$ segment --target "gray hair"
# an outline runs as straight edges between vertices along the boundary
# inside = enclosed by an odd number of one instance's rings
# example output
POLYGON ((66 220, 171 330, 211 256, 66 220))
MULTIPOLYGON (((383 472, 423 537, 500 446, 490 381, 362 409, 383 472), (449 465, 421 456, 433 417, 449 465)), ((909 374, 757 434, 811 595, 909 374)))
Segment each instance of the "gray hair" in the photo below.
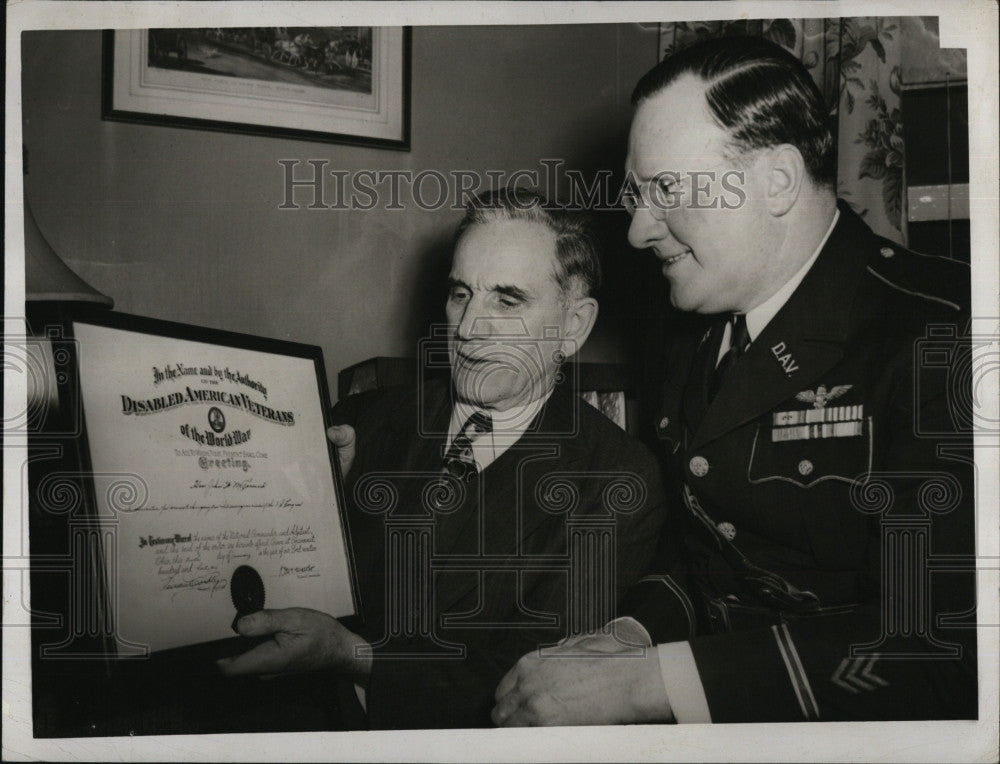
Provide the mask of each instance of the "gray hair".
POLYGON ((468 202, 464 216, 457 229, 456 242, 471 225, 502 221, 519 220, 544 224, 556 237, 556 265, 554 277, 564 297, 585 297, 594 295, 601 286, 602 275, 596 242, 587 220, 582 214, 570 212, 552 204, 541 194, 525 188, 511 187, 481 193, 468 202))

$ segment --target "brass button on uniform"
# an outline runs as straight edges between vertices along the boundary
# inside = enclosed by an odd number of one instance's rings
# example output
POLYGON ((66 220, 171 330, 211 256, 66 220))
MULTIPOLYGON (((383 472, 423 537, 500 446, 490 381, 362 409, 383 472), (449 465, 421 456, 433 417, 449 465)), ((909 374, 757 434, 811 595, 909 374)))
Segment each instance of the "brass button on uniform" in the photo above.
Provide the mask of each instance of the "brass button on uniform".
POLYGON ((800 461, 798 465, 798 470, 801 476, 805 476, 809 475, 813 471, 814 467, 813 463, 809 459, 805 459, 800 461))
POLYGON ((724 521, 717 524, 717 528, 721 535, 731 541, 736 537, 736 530, 734 524, 724 521))
POLYGON ((697 477, 703 477, 708 473, 710 465, 706 458, 699 456, 693 456, 689 462, 689 467, 693 475, 697 477))
POLYGON ((893 248, 887 246, 881 248, 880 253, 884 258, 890 258, 894 256, 895 252, 893 248))
POLYGON ((658 426, 660 430, 666 429, 669 425, 670 421, 668 417, 664 416, 659 422, 658 426))

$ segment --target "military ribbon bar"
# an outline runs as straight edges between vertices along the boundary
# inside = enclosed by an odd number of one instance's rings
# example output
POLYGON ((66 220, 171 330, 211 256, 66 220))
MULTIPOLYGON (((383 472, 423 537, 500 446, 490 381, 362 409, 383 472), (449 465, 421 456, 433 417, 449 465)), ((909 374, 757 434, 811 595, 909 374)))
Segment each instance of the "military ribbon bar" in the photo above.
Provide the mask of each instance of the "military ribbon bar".
POLYGON ((862 435, 862 421, 850 421, 848 422, 835 422, 808 424, 789 427, 772 428, 772 442, 856 436, 862 435))
POLYGON ((816 408, 777 412, 772 415, 773 426, 778 427, 809 424, 846 422, 859 422, 863 420, 863 404, 848 406, 839 406, 827 408, 816 408))

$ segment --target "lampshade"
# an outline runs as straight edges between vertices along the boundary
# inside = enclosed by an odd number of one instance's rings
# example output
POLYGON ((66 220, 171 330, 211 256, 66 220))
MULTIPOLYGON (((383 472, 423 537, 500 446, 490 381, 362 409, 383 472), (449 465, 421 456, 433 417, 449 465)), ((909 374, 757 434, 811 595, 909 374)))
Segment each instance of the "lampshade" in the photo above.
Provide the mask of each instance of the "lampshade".
POLYGON ((25 202, 25 254, 26 302, 83 302, 111 308, 114 303, 112 298, 96 290, 72 271, 54 251, 42 234, 34 217, 30 205, 25 202))

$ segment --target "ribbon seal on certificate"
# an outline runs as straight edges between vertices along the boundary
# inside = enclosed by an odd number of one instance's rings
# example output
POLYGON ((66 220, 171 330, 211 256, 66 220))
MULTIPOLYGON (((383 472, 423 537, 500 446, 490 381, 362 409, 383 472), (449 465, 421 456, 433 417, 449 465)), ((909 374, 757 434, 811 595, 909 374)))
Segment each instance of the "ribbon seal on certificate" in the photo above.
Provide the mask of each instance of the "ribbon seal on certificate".
POLYGON ((259 611, 263 608, 265 600, 265 592, 263 580, 259 574, 252 566, 242 565, 233 572, 230 582, 230 590, 231 598, 237 612, 232 624, 233 630, 236 631, 236 624, 239 618, 259 611))

